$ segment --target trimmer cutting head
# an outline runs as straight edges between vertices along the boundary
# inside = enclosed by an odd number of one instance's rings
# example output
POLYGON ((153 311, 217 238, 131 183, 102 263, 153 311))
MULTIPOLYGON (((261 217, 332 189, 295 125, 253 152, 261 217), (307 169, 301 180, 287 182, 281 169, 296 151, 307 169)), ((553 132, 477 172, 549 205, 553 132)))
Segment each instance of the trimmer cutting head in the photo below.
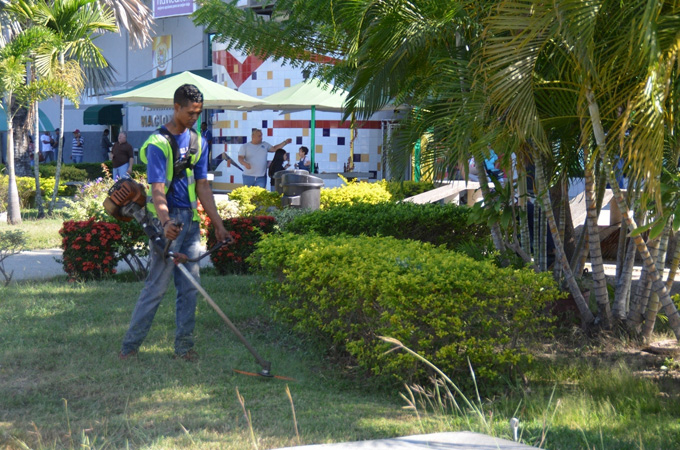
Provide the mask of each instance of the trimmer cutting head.
POLYGON ((249 372, 233 369, 233 372, 243 375, 266 378, 267 379, 271 379, 271 378, 290 381, 296 381, 295 379, 288 377, 276 375, 271 374, 270 370, 264 369, 257 373, 249 372))

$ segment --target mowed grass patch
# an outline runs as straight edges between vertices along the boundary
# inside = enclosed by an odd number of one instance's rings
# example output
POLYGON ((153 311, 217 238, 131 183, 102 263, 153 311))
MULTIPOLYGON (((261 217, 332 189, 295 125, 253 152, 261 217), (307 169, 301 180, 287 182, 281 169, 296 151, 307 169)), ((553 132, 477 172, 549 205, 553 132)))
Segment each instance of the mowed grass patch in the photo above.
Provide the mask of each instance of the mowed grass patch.
POLYGON ((8 225, 6 221, 0 221, 0 232, 11 230, 19 230, 23 231, 26 239, 26 244, 24 250, 36 250, 56 248, 60 248, 62 244, 62 237, 58 234, 65 219, 58 215, 48 218, 37 219, 31 209, 25 213, 22 211, 22 223, 19 225, 8 225))
POLYGON ((172 359, 174 332, 174 291, 171 286, 138 358, 123 363, 116 356, 142 283, 129 280, 79 284, 60 281, 16 284, 0 291, 0 448, 61 449, 65 448, 238 449, 265 449, 296 445, 378 439, 422 433, 472 430, 511 439, 508 423, 513 416, 520 419, 519 439, 526 444, 552 449, 671 449, 680 441, 680 405, 676 383, 639 378, 625 363, 606 358, 595 365, 575 357, 551 360, 527 375, 527 384, 509 384, 506 394, 477 400, 473 392, 467 395, 481 414, 474 412, 457 396, 459 410, 443 397, 443 386, 413 389, 413 409, 402 409, 408 403, 395 391, 387 391, 355 374, 351 368, 329 363, 316 344, 286 331, 270 321, 267 307, 256 292, 263 280, 252 276, 217 276, 209 269, 201 277, 205 288, 261 354, 272 362, 273 374, 293 377, 296 381, 269 380, 233 374, 232 369, 256 372, 261 368, 201 297, 198 304, 196 340, 201 359, 196 365, 172 359), (237 398, 237 389, 250 416, 250 425, 237 398), (296 416, 296 423, 286 388, 290 389, 296 416))
POLYGON ((249 427, 235 393, 238 388, 252 419, 252 427, 260 448, 272 448, 297 444, 292 409, 285 389, 288 384, 293 400, 302 443, 312 443, 367 439, 418 433, 416 417, 402 409, 398 396, 374 391, 345 380, 324 362, 320 354, 258 317, 263 306, 250 287, 258 281, 252 277, 203 277, 204 287, 264 357, 272 361, 273 373, 296 378, 296 382, 272 380, 233 374, 232 369, 259 372, 259 365, 206 303, 199 297, 196 338, 201 360, 196 365, 172 359, 174 332, 174 291, 172 287, 160 307, 150 333, 137 359, 123 362, 116 357, 142 283, 105 282, 77 284, 58 282, 16 284, 0 291, 0 448, 19 448, 22 441, 32 448, 76 448, 87 439, 112 448, 211 448, 237 449, 252 448, 249 427))

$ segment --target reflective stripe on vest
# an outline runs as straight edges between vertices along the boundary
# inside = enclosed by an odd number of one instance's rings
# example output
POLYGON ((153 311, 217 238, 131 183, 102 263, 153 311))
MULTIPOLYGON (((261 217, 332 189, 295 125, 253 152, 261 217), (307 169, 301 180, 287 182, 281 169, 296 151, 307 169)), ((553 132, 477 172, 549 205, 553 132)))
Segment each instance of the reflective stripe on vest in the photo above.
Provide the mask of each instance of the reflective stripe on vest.
MULTIPOLYGON (((173 166, 174 160, 172 148, 168 140, 156 130, 145 142, 139 152, 140 158, 143 163, 148 163, 146 151, 148 145, 153 145, 162 150, 166 159, 166 170, 165 193, 166 195, 173 180, 173 166)), ((197 204, 196 185, 193 170, 186 168, 186 173, 188 184, 188 191, 190 204, 193 211, 193 221, 200 221, 197 209, 197 204)), ((152 200, 152 188, 150 185, 147 194, 147 209, 154 217, 158 216, 152 200)), ((192 156, 192 165, 197 164, 202 152, 202 137, 198 136, 197 143, 198 149, 196 154, 192 156)))

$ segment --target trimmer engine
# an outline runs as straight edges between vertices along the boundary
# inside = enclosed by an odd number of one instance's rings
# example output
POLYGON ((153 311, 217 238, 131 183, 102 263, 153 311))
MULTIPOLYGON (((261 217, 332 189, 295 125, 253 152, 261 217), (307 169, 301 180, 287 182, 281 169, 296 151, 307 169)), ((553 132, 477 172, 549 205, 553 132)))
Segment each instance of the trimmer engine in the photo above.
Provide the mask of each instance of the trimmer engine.
POLYGON ((129 179, 119 179, 110 189, 108 193, 109 195, 104 201, 103 206, 108 214, 123 222, 128 222, 135 218, 134 213, 141 209, 145 209, 146 203, 146 195, 144 188, 141 184, 129 179))
POLYGON ((108 196, 103 203, 104 208, 108 214, 121 221, 128 222, 134 219, 141 225, 145 233, 152 239, 162 238, 163 234, 160 228, 160 225, 146 209, 146 194, 144 186, 131 179, 120 179, 109 189, 108 196))

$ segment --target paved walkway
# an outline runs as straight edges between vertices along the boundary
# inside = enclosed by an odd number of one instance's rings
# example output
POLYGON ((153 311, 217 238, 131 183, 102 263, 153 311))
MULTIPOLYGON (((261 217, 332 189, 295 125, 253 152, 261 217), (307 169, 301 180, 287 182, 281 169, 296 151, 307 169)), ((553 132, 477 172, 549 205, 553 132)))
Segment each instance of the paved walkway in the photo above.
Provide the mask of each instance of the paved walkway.
POLYGON ((537 448, 510 441, 472 432, 446 432, 430 434, 407 436, 398 438, 353 442, 290 447, 281 450, 414 450, 423 449, 438 450, 528 450, 537 448))
MULTIPOLYGON (((55 260, 60 259, 62 255, 62 249, 45 249, 47 250, 27 251, 7 257, 4 262, 4 266, 7 273, 14 271, 12 281, 31 280, 42 280, 65 275, 62 264, 55 260)), ((130 269, 125 261, 120 261, 116 268, 118 272, 129 271, 130 269)), ((210 258, 206 257, 200 261, 201 268, 211 264, 210 258)), ((0 282, 4 281, 0 277, 0 282)))

